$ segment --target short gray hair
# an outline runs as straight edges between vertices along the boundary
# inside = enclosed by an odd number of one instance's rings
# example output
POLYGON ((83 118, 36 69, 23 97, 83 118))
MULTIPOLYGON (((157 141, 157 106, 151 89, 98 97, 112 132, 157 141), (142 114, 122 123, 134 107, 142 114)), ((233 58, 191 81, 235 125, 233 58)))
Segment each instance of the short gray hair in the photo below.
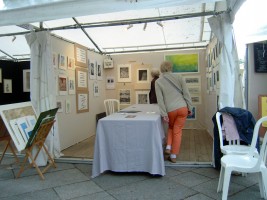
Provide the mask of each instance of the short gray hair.
POLYGON ((173 67, 173 64, 169 61, 163 61, 160 66, 160 69, 161 73, 167 72, 171 72, 173 67))
POLYGON ((154 79, 154 77, 159 77, 160 73, 158 69, 152 69, 151 71, 151 75, 154 79))

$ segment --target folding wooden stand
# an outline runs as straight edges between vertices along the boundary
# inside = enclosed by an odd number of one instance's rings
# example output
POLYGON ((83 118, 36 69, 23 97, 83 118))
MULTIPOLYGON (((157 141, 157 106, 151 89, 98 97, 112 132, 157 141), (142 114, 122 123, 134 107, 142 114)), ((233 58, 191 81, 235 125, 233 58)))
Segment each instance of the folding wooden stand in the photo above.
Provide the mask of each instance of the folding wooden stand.
POLYGON ((36 167, 35 168, 42 179, 44 180, 43 172, 44 174, 52 165, 55 169, 56 168, 56 164, 55 164, 54 160, 49 153, 45 145, 44 144, 47 137, 55 121, 54 120, 49 122, 41 124, 36 134, 36 136, 31 146, 25 148, 25 157, 18 173, 17 178, 19 178, 21 174, 25 169, 27 161, 28 159, 30 163, 29 163, 28 168, 32 167, 36 167), (38 156, 42 148, 43 148, 48 157, 49 161, 48 160, 49 164, 41 171, 36 163, 36 159, 38 156), (33 158, 32 151, 35 146, 37 147, 37 151, 35 156, 33 158))

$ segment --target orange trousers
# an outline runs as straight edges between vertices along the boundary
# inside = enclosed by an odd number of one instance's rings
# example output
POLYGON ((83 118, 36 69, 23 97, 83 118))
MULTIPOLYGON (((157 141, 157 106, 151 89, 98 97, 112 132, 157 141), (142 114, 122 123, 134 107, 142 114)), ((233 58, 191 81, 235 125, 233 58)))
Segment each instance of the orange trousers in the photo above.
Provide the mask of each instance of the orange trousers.
POLYGON ((181 143, 182 137, 182 128, 184 127, 186 119, 188 115, 188 109, 187 107, 183 107, 168 113, 169 123, 168 131, 167 136, 167 145, 170 145, 171 147, 171 154, 179 154, 180 150, 181 143))

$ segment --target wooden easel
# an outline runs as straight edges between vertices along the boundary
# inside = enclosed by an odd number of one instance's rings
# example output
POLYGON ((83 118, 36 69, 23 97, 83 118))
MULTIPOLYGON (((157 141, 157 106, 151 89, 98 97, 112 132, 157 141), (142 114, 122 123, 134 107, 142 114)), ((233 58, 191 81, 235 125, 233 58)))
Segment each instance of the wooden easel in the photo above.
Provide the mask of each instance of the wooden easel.
POLYGON ((43 173, 45 173, 52 165, 55 169, 56 167, 56 165, 53 158, 52 158, 45 145, 44 144, 47 137, 55 121, 54 120, 52 121, 41 124, 36 134, 36 136, 31 146, 25 148, 25 157, 19 171, 17 175, 17 178, 19 178, 21 174, 25 169, 26 165, 28 159, 32 160, 31 161, 28 166, 29 168, 34 166, 43 181, 44 179, 43 173), (39 154, 42 148, 43 148, 48 157, 49 161, 50 161, 48 165, 41 171, 35 161, 39 154), (36 154, 33 158, 32 151, 35 146, 36 146, 38 150, 36 154))

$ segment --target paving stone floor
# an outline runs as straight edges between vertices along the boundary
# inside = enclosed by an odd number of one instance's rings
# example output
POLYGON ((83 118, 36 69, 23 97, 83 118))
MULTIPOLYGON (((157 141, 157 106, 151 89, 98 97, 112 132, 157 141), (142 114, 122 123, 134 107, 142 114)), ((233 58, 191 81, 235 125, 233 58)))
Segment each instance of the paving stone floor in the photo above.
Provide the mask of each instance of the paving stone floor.
MULTIPOLYGON (((50 168, 44 175, 46 179, 42 181, 34 168, 28 169, 22 173, 21 178, 15 178, 19 168, 18 164, 14 164, 14 159, 10 157, 5 157, 0 165, 0 200, 63 200, 67 199, 76 200, 135 200, 144 199, 148 200, 152 199, 161 200, 183 199, 188 200, 202 200, 221 199, 221 193, 216 192, 219 174, 219 172, 211 167, 177 167, 167 163, 166 170, 166 176, 162 177, 152 175, 144 173, 117 173, 107 172, 93 179, 91 177, 92 164, 88 163, 69 163, 57 162, 57 168, 50 168)), ((257 182, 257 176, 254 174, 250 174, 245 177, 232 175, 229 192, 228 200, 246 200, 261 199, 259 189, 257 182)))

